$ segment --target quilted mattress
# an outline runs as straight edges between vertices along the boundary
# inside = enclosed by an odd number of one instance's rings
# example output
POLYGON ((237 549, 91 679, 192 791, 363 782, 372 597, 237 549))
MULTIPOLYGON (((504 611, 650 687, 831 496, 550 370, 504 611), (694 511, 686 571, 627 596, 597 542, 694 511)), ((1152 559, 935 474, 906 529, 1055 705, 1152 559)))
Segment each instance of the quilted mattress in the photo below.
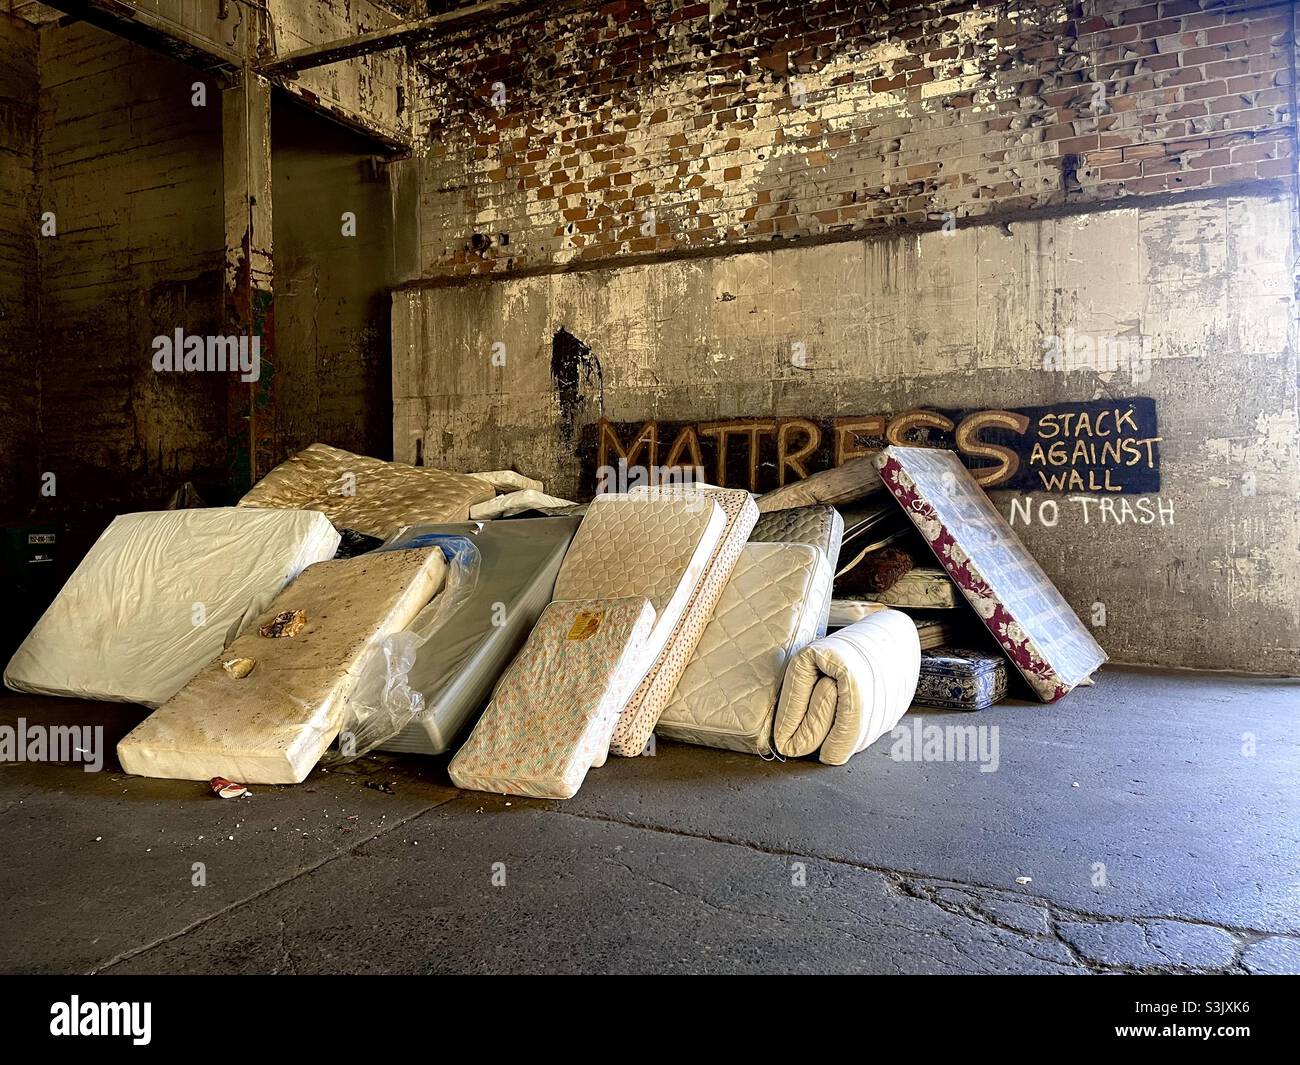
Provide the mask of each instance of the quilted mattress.
POLYGON ((230 507, 130 514, 117 517, 102 534, 9 662, 3 677, 7 686, 17 691, 160 706, 223 650, 305 567, 333 557, 341 539, 325 517, 312 511, 250 511, 230 507))
POLYGON ((1007 686, 1006 661, 1000 654, 960 647, 945 646, 936 649, 923 651, 917 688, 913 701, 921 706, 971 711, 980 710, 1005 698, 1007 686))
POLYGON ((780 754, 798 757, 817 752, 821 762, 839 766, 896 725, 910 705, 917 684, 921 651, 916 628, 910 618, 900 612, 886 609, 812 643, 797 652, 787 668, 774 726, 775 747, 780 754))
POLYGON ((654 626, 644 649, 647 667, 667 644, 711 561, 727 524, 724 513, 712 499, 698 495, 686 499, 608 494, 596 496, 583 518, 556 578, 554 601, 600 600, 631 597, 648 599, 655 612, 654 626))
POLYGON ((750 542, 811 544, 820 548, 834 569, 838 558, 844 530, 844 522, 838 511, 832 506, 812 506, 761 513, 750 535, 750 542))
POLYGON ((713 550, 671 632, 655 652, 650 665, 623 710, 611 738, 610 753, 631 758, 642 753, 689 662, 759 515, 753 499, 747 492, 704 485, 689 485, 655 489, 647 488, 634 489, 630 496, 640 499, 656 497, 662 501, 676 500, 678 506, 697 507, 707 503, 718 508, 723 523, 713 550))
POLYGON ((890 446, 876 456, 884 483, 998 643, 1043 702, 1055 701, 1089 678, 1107 656, 955 453, 940 449, 890 446))
POLYGON ((889 609, 885 605, 863 599, 843 597, 838 597, 831 600, 829 615, 829 629, 833 630, 845 627, 863 619, 880 610, 889 609))
POLYGON ((324 513, 336 526, 383 538, 404 524, 465 521, 473 505, 495 497, 493 484, 479 477, 379 460, 316 442, 276 467, 240 500, 238 506, 312 510, 324 513))
POLYGON ((772 722, 783 674, 790 656, 814 639, 829 600, 832 576, 831 563, 819 547, 802 543, 748 543, 742 551, 703 634, 655 729, 658 734, 681 741, 762 755, 771 753, 772 722))
POLYGON ((486 710, 448 767, 451 779, 459 788, 546 798, 568 798, 577 792, 590 768, 604 762, 612 730, 633 683, 656 617, 648 598, 626 598, 557 602, 547 606, 521 652, 504 674, 486 710))
POLYGON ((519 650, 551 598, 556 576, 579 522, 579 518, 548 517, 514 521, 474 522, 416 526, 404 531, 387 546, 425 546, 449 537, 468 539, 479 551, 479 565, 473 588, 442 623, 437 636, 421 646, 407 681, 411 688, 424 696, 424 709, 418 718, 381 746, 386 750, 438 755, 447 750, 482 708, 494 685, 519 650))
POLYGON ((376 652, 385 637, 406 627, 436 592, 445 574, 445 563, 439 550, 372 552, 356 558, 321 562, 309 567, 280 594, 254 625, 117 745, 119 758, 127 773, 163 778, 204 779, 221 776, 244 783, 297 783, 305 778, 341 729, 345 701, 369 655, 376 652))

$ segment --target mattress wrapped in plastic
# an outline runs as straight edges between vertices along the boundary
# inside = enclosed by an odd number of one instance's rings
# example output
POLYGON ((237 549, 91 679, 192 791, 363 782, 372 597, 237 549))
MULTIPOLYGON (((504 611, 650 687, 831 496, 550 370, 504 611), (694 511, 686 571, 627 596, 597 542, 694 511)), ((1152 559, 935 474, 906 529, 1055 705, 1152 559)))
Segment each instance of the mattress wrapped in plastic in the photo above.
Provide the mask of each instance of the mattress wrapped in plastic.
POLYGON ((1106 659, 1105 653, 955 453, 940 449, 890 446, 875 456, 884 483, 986 627, 1041 701, 1055 701, 1086 680, 1106 659))
POLYGON ((408 626, 439 588, 445 573, 445 560, 438 550, 401 550, 317 563, 288 585, 252 627, 118 744, 118 756, 126 772, 164 778, 205 779, 221 776, 244 783, 296 783, 305 778, 341 730, 348 696, 373 655, 381 653, 384 639, 408 626))
MULTIPOLYGON (((759 515, 753 499, 747 492, 704 485, 677 485, 666 488, 637 488, 628 495, 637 501, 653 497, 662 504, 672 503, 689 508, 707 504, 717 508, 722 520, 716 538, 686 601, 662 644, 654 649, 653 660, 625 706, 611 738, 610 753, 630 758, 642 753, 689 662, 759 515)), ((661 619, 656 625, 656 631, 667 627, 661 619)))
POLYGON ((9 662, 3 678, 10 689, 32 693, 134 703, 157 707, 171 697, 269 606, 285 585, 311 564, 332 558, 341 539, 324 515, 306 510, 259 511, 234 508, 211 508, 129 514, 118 517, 104 531, 9 662))
POLYGON ((524 647, 503 676, 486 710, 448 767, 451 779, 460 788, 562 800, 576 794, 589 769, 604 762, 615 721, 639 673, 638 666, 655 621, 654 607, 645 597, 556 602, 547 606, 524 647))
POLYGON ((491 482, 480 477, 380 460, 315 443, 274 468, 239 501, 239 506, 313 510, 323 512, 336 526, 385 539, 403 525, 467 520, 472 505, 494 498, 496 491, 491 482))
POLYGON ((795 757, 816 753, 823 763, 841 765, 895 726, 909 707, 918 683, 921 650, 916 627, 907 615, 887 608, 810 644, 796 653, 787 667, 774 726, 775 747, 780 754, 795 757))
POLYGON ((458 541, 468 543, 478 556, 470 586, 459 591, 457 603, 441 617, 436 637, 421 642, 406 680, 410 689, 421 696, 422 708, 400 732, 379 744, 385 750, 435 754, 447 751, 483 706, 498 680, 521 647, 552 596, 557 574, 580 520, 576 517, 548 517, 515 521, 475 522, 415 526, 403 531, 384 548, 453 545, 458 541))
POLYGON ((804 543, 758 543, 750 541, 742 551, 713 614, 670 701, 656 725, 657 734, 684 742, 762 755, 771 753, 773 715, 789 657, 815 638, 830 596, 832 565, 820 548, 804 543))

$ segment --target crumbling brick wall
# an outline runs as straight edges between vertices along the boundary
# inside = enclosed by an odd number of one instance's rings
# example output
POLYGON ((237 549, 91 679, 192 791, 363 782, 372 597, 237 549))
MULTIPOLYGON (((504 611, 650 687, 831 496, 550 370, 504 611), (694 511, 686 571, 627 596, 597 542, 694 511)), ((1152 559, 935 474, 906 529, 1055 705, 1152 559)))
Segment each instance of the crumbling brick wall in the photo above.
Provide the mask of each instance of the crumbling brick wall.
POLYGON ((620 0, 553 3, 425 49, 417 56, 423 87, 415 106, 424 146, 421 215, 422 273, 446 277, 792 239, 875 233, 892 227, 957 225, 967 218, 1012 217, 1032 210, 1291 176, 1295 143, 1291 4, 1182 0, 1136 4, 1119 0, 899 3, 840 0, 620 0))

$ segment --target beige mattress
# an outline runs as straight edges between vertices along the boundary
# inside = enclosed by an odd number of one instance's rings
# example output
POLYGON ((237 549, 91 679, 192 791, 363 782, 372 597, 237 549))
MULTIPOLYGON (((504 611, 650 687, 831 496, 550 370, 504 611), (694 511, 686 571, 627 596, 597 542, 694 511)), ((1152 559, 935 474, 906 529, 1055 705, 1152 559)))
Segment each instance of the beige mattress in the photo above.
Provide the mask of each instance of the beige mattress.
POLYGON ((622 712, 611 739, 610 753, 633 758, 643 752, 699 641, 758 517, 757 507, 748 492, 703 485, 688 485, 662 489, 640 488, 629 494, 636 498, 657 497, 661 500, 680 499, 679 505, 700 506, 707 500, 719 509, 723 517, 723 524, 718 540, 669 636, 657 651, 650 666, 622 712))
POLYGON ((837 467, 821 471, 801 480, 791 482, 759 497, 757 507, 764 514, 785 509, 826 504, 835 505, 854 502, 882 488, 880 475, 871 455, 851 459, 837 467))
POLYGON ((816 753, 823 763, 841 765, 896 725, 910 705, 918 682, 921 650, 915 625, 904 613, 885 609, 810 644, 796 653, 787 668, 774 725, 775 748, 783 755, 797 757, 816 753))
POLYGON ((500 680, 489 705, 448 768, 452 780, 459 788, 545 798, 567 799, 577 792, 590 768, 604 763, 611 733, 655 622, 654 609, 645 597, 555 602, 546 607, 523 648, 500 680))
POLYGON ((654 730, 660 735, 684 742, 762 755, 771 753, 773 717, 784 671, 791 655, 814 639, 830 595, 833 567, 821 548, 809 544, 751 542, 746 544, 684 673, 654 730))
POLYGON ((633 497, 629 495, 598 495, 585 514, 557 576, 553 598, 555 602, 625 598, 648 598, 655 612, 655 624, 644 650, 647 667, 665 646, 713 555, 725 526, 725 516, 714 501, 703 497, 690 500, 633 497))
POLYGON ((119 758, 127 773, 164 778, 203 779, 221 776, 244 783, 296 784, 305 778, 340 731, 345 700, 369 654, 379 652, 384 638, 405 628, 438 590, 446 571, 443 556, 437 549, 374 553, 311 565, 281 593, 254 625, 117 745, 119 758), (278 615, 301 610, 306 623, 296 635, 275 637, 261 634, 278 615), (251 662, 254 667, 241 678, 235 664, 251 662))
POLYGON ((341 538, 323 515, 309 511, 253 511, 234 508, 207 508, 130 514, 117 517, 102 534, 9 662, 3 679, 11 689, 33 693, 160 706, 220 653, 225 644, 245 629, 306 566, 333 558, 341 538))
POLYGON ((385 539, 403 525, 422 523, 441 523, 467 520, 472 505, 494 498, 497 489, 485 478, 375 459, 316 442, 276 467, 240 500, 238 506, 311 510, 323 512, 336 527, 349 529, 385 539))

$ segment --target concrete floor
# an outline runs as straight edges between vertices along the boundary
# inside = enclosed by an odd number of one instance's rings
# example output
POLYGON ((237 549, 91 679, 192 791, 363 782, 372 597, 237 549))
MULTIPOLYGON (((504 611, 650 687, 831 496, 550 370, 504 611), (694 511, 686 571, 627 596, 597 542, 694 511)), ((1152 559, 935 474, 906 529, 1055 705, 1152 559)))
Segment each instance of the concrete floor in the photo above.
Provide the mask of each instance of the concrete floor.
MULTIPOLYGON (((250 798, 220 801, 203 784, 143 779, 48 764, 0 764, 0 970, 8 972, 680 972, 1099 973, 1121 971, 1300 972, 1300 681, 1112 668, 1055 707, 1010 702, 976 715, 924 712, 927 724, 998 726, 998 769, 983 773, 975 762, 895 761, 888 736, 841 768, 805 761, 780 762, 661 742, 654 757, 610 761, 566 804, 459 792, 448 784, 444 759, 380 756, 314 775, 299 787, 255 787, 250 798), (195 886, 195 863, 204 863, 206 886, 195 886)), ((103 723, 110 745, 145 714, 139 708, 8 695, 0 698, 0 723, 103 723)))

